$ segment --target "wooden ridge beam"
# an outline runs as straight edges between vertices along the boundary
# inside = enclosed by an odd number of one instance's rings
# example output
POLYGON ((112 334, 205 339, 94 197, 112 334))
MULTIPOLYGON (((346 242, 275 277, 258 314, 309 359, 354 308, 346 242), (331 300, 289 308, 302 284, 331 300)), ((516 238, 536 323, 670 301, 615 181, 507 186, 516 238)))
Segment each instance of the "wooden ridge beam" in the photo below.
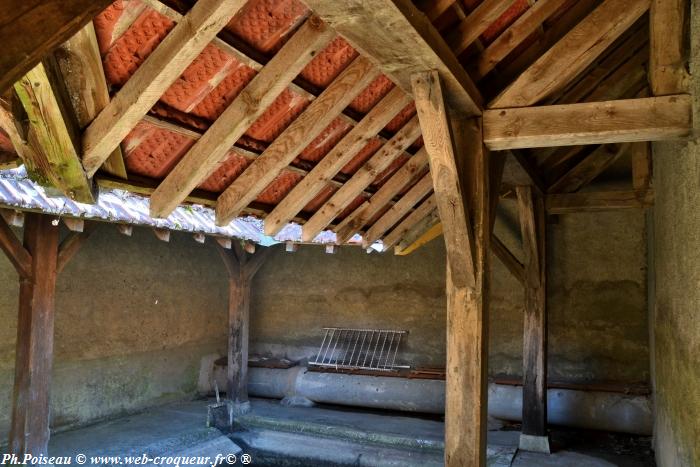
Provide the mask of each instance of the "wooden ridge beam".
POLYGON ((150 207, 152 217, 167 217, 196 187, 200 183, 210 175, 227 156, 229 149, 262 114, 312 58, 333 38, 334 33, 316 17, 310 17, 260 72, 255 76, 204 134, 190 149, 163 181, 152 195, 150 207))
POLYGON ((595 212, 625 209, 644 209, 653 205, 654 199, 654 194, 652 189, 641 191, 620 191, 598 192, 585 192, 561 194, 549 194, 546 198, 546 211, 550 214, 566 214, 580 212, 595 212))
POLYGON ((484 112, 484 141, 488 148, 497 150, 538 147, 652 141, 685 137, 691 133, 691 98, 688 94, 679 95, 599 102, 491 110, 484 112))
MULTIPOLYGON (((54 54, 58 63, 58 67, 69 97, 69 101, 80 130, 84 130, 109 103, 110 99, 108 88, 93 22, 89 23, 59 47, 54 54)), ((105 161, 101 168, 106 172, 117 177, 127 179, 127 174, 120 146, 118 145, 105 161)))
POLYGON ((623 33, 649 8, 649 0, 607 0, 571 30, 523 73, 509 86, 489 104, 489 108, 525 107, 533 105, 562 89, 593 62, 597 57, 623 33))
POLYGON ((650 23, 650 56, 649 79, 653 95, 666 95, 689 92, 690 76, 688 72, 688 52, 685 47, 686 18, 689 13, 690 2, 686 0, 651 0, 650 23))
POLYGON ((481 34, 499 18, 514 2, 514 0, 484 0, 469 14, 447 38, 447 42, 450 46, 456 56, 458 56, 477 40, 481 34))
POLYGON ((126 83, 86 129, 83 135, 83 165, 91 177, 139 121, 216 35, 246 2, 242 0, 203 0, 197 2, 188 13, 185 20, 177 24, 141 65, 126 83))
POLYGON ((271 236, 277 234, 281 228, 303 209, 318 193, 371 139, 412 100, 400 88, 396 87, 368 112, 366 116, 325 155, 318 163, 284 198, 265 219, 264 223, 265 233, 271 236))
POLYGON ((8 0, 2 3, 4 13, 0 22, 0 42, 3 46, 3 52, 0 56, 0 94, 4 93, 18 80, 35 66, 56 47, 75 33, 112 2, 111 0, 8 0))
POLYGON ((492 43, 478 56, 476 62, 470 70, 473 78, 477 81, 485 76, 494 69, 496 65, 500 62, 536 31, 542 24, 549 17, 565 4, 567 0, 539 0, 527 10, 492 43))
POLYGON ((411 78, 412 73, 433 69, 438 70, 444 80, 447 96, 455 110, 467 115, 481 115, 482 99, 477 88, 442 37, 430 22, 428 18, 417 9, 410 0, 348 0, 340 2, 321 0, 303 0, 309 7, 341 35, 345 38, 361 53, 373 58, 383 72, 407 93, 412 93, 411 78))
POLYGON ((325 228, 367 187, 375 180, 377 176, 381 173, 420 136, 421 129, 417 117, 413 117, 378 151, 342 186, 334 193, 331 197, 302 227, 302 241, 311 241, 325 228))
POLYGON ((425 148, 421 148, 417 154, 412 157, 383 184, 377 192, 370 197, 367 201, 357 208, 342 221, 336 228, 336 239, 338 244, 344 243, 367 224, 370 220, 376 216, 380 211, 384 207, 408 185, 413 182, 416 177, 428 165, 427 155, 425 148))
POLYGON ((319 97, 312 102, 244 171, 218 198, 216 209, 216 221, 218 225, 226 225, 234 218, 251 202, 297 157, 300 152, 318 136, 356 96, 380 74, 367 58, 358 57, 327 87, 319 97))
POLYGON ((78 130, 74 125, 74 117, 71 112, 63 84, 59 79, 56 62, 50 58, 36 66, 14 84, 14 89, 27 116, 28 124, 26 141, 34 150, 19 152, 25 157, 24 162, 31 179, 43 186, 57 189, 70 199, 85 203, 95 203, 96 196, 83 168, 79 154, 78 130))
POLYGON ((419 202, 432 191, 432 176, 428 173, 411 188, 408 192, 368 229, 363 236, 363 247, 367 248, 388 231, 392 227, 396 224, 419 202))

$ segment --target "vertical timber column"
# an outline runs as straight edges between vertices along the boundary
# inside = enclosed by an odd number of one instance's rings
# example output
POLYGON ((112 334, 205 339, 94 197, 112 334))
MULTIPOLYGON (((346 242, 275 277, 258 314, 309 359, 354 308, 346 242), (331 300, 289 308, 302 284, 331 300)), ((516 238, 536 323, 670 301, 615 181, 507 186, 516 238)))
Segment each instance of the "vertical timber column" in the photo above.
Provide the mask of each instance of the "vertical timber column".
POLYGON ((31 275, 20 279, 20 291, 16 351, 15 376, 12 419, 10 435, 10 451, 20 457, 26 454, 46 455, 49 438, 49 393, 53 355, 54 315, 54 305, 59 227, 52 224, 53 217, 29 212, 25 217, 24 246, 32 257, 31 275))
POLYGON ((520 449, 530 451, 549 453, 550 449, 547 431, 547 324, 546 301, 546 251, 545 246, 546 230, 544 200, 542 196, 534 193, 532 186, 517 186, 516 190, 523 243, 525 276, 525 303, 523 353, 523 396, 522 431, 520 439, 520 449))
POLYGON ((488 246, 490 226, 489 177, 489 156, 483 144, 480 119, 473 118, 468 120, 450 116, 444 101, 439 75, 434 71, 415 74, 412 78, 413 93, 428 156, 438 209, 443 228, 447 254, 447 335, 445 441, 445 464, 449 467, 484 466, 486 461, 487 373, 488 246))

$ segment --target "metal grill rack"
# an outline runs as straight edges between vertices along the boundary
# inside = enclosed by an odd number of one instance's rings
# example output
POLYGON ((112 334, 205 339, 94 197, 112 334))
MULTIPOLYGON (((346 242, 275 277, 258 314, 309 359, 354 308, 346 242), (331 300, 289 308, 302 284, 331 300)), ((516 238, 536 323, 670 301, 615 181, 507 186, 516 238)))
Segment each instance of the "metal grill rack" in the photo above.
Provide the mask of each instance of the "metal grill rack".
POLYGON ((324 328, 325 334, 315 360, 308 363, 313 366, 340 369, 357 369, 387 371, 396 371, 411 368, 404 365, 396 365, 396 358, 402 338, 409 331, 365 329, 330 328, 324 328))

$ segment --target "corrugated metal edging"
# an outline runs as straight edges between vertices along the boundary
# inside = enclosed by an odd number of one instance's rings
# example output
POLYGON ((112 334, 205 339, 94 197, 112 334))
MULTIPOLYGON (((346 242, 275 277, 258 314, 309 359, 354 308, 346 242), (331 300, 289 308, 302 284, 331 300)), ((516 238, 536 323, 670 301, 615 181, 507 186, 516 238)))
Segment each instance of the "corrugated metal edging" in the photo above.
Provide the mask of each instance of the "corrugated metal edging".
MULTIPOLYGON (((226 226, 220 227, 215 224, 215 211, 211 208, 199 205, 180 206, 166 219, 155 219, 149 216, 149 198, 122 190, 101 188, 97 204, 84 204, 73 201, 63 196, 49 196, 43 187, 36 184, 28 178, 24 166, 16 169, 0 171, 0 205, 19 210, 39 210, 48 214, 94 219, 110 222, 147 226, 179 231, 243 239, 267 246, 286 241, 301 242, 301 227, 297 224, 288 224, 275 238, 264 235, 263 220, 250 216, 237 218, 226 226)), ((334 243, 336 239, 335 232, 324 231, 315 239, 314 243, 334 243)), ((361 237, 357 235, 352 239, 352 243, 361 243, 361 237)))

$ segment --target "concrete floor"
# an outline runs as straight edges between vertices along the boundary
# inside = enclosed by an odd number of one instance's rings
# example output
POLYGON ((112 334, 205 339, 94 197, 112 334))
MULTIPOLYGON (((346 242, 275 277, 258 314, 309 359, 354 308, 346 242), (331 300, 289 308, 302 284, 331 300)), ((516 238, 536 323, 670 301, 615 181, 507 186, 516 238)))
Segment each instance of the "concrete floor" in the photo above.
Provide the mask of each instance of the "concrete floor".
MULTIPOLYGON (((50 442, 49 455, 74 456, 79 453, 89 456, 149 456, 209 456, 213 459, 217 454, 240 453, 238 445, 252 457, 252 465, 321 466, 434 466, 443 465, 443 442, 444 424, 438 419, 411 417, 376 411, 360 411, 334 407, 295 408, 282 406, 277 400, 252 400, 252 412, 238 419, 238 429, 227 438, 215 429, 206 427, 207 401, 194 401, 153 408, 138 414, 55 435, 50 442)), ((514 425, 498 430, 495 423, 488 435, 488 465, 496 467, 512 466, 523 467, 569 466, 596 467, 619 466, 654 466, 649 439, 604 433, 563 430, 552 430, 552 445, 555 452, 550 456, 516 451, 519 433, 514 425)), ((118 463, 105 460, 100 465, 114 465, 118 463)))

